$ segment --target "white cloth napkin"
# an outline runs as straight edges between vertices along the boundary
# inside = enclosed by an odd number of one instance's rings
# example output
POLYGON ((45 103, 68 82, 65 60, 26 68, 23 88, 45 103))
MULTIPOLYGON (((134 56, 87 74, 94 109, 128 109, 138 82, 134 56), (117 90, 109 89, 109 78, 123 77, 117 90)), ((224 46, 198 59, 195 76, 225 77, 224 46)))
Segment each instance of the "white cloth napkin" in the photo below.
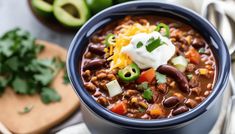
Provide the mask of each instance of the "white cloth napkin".
MULTIPOLYGON (((220 11, 222 15, 227 16, 225 15, 230 16, 235 22, 235 2, 233 1, 229 1, 209 0, 165 0, 167 2, 186 7, 191 9, 204 16, 206 16, 205 12, 207 11, 210 5, 216 6, 215 7, 215 9, 218 9, 219 13, 220 11)), ((223 102, 222 107, 221 113, 219 117, 217 122, 214 127, 210 133, 211 134, 219 134, 222 132, 220 131, 223 124, 223 120, 225 115, 225 112, 228 101, 228 99, 230 95, 229 88, 231 87, 226 87, 228 88, 225 93, 223 102)), ((84 123, 79 123, 79 124, 72 126, 66 128, 58 132, 57 134, 90 134, 89 130, 88 129, 84 123)), ((222 25, 223 25, 221 29, 218 28, 225 40, 228 45, 230 45, 232 40, 232 39, 231 35, 227 35, 231 33, 231 27, 228 27, 229 25, 228 19, 227 21, 225 17, 225 19, 221 21, 224 21, 222 25)), ((209 20, 213 23, 214 23, 215 20, 209 20)), ((155 0, 158 1, 160 0, 155 0)))

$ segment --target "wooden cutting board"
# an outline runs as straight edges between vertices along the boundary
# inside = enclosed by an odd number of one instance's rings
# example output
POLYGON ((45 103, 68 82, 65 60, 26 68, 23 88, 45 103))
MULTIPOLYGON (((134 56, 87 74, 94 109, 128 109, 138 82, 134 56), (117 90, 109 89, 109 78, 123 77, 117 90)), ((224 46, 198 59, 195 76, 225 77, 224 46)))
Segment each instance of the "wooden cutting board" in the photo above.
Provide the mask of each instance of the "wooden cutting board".
MULTIPOLYGON (((52 127, 59 123, 65 119, 78 109, 79 105, 79 100, 75 93, 70 84, 66 85, 63 84, 63 77, 65 71, 61 70, 56 77, 52 83, 51 86, 60 94, 62 98, 61 102, 56 103, 52 103, 48 105, 42 103, 39 95, 30 96, 26 95, 18 95, 14 93, 11 89, 7 88, 4 93, 0 98, 0 120, 11 132, 19 134, 31 134, 44 133, 52 127), (26 114, 19 114, 19 111, 23 110, 25 106, 29 106, 32 105, 33 107, 32 111, 26 114)), ((45 49, 39 56, 39 58, 50 58, 55 56, 59 56, 62 60, 66 61, 66 49, 62 48, 55 44, 50 43, 45 41, 38 40, 37 43, 45 45, 45 49)))

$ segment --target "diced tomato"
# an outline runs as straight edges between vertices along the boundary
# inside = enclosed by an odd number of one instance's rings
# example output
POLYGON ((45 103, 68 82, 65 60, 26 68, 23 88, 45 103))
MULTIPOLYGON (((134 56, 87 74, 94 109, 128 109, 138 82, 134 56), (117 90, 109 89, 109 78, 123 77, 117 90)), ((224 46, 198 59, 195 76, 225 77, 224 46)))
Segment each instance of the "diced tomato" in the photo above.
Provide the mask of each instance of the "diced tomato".
POLYGON ((137 81, 139 83, 146 82, 151 83, 155 77, 155 70, 152 68, 147 70, 143 72, 142 72, 137 81))
POLYGON ((125 115, 127 112, 126 104, 124 102, 120 102, 116 104, 110 109, 110 110, 115 113, 122 115, 125 115))
POLYGON ((186 51, 186 55, 185 53, 186 57, 190 60, 190 62, 197 64, 201 63, 200 62, 200 54, 196 51, 198 50, 195 50, 192 46, 187 53, 186 51))

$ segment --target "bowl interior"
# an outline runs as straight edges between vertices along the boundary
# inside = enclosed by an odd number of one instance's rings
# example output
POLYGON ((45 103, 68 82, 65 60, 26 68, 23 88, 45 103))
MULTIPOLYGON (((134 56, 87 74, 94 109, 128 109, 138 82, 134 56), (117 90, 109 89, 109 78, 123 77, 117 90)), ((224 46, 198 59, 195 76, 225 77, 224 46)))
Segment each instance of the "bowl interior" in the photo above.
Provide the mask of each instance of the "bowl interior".
POLYGON ((123 4, 118 5, 107 9, 101 12, 92 18, 84 25, 76 35, 70 46, 68 54, 68 58, 67 67, 70 78, 75 90, 78 94, 87 107, 89 107, 93 112, 110 121, 118 124, 127 126, 150 127, 154 125, 156 127, 160 127, 168 125, 173 125, 188 121, 196 117, 206 111, 208 107, 219 94, 223 91, 225 87, 227 82, 230 65, 230 60, 227 48, 223 40, 219 34, 211 24, 207 21, 192 11, 184 8, 169 4, 156 2, 147 2, 142 1, 138 2, 131 2, 123 4), (80 73, 81 64, 82 56, 88 44, 89 39, 93 33, 100 29, 105 25, 117 19, 123 18, 128 15, 152 15, 168 17, 176 19, 181 21, 192 26, 196 30, 203 36, 210 46, 215 58, 217 66, 217 78, 214 87, 213 91, 209 97, 203 102, 191 111, 185 113, 172 118, 151 120, 133 119, 126 117, 117 115, 111 112, 100 105, 90 96, 88 92, 84 89, 80 73))

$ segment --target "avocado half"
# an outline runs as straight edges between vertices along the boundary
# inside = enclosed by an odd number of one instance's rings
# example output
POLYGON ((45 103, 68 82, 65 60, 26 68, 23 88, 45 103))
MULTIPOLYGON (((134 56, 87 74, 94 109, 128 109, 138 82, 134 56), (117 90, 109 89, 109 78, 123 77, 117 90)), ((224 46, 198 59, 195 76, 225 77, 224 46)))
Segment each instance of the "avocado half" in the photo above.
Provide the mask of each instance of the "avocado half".
POLYGON ((40 15, 47 17, 49 17, 53 15, 53 1, 55 0, 33 0, 31 1, 33 9, 40 15))
POLYGON ((84 0, 55 0, 53 6, 53 10, 55 18, 62 24, 69 27, 78 27, 84 24, 88 19, 90 15, 88 8, 84 0))

